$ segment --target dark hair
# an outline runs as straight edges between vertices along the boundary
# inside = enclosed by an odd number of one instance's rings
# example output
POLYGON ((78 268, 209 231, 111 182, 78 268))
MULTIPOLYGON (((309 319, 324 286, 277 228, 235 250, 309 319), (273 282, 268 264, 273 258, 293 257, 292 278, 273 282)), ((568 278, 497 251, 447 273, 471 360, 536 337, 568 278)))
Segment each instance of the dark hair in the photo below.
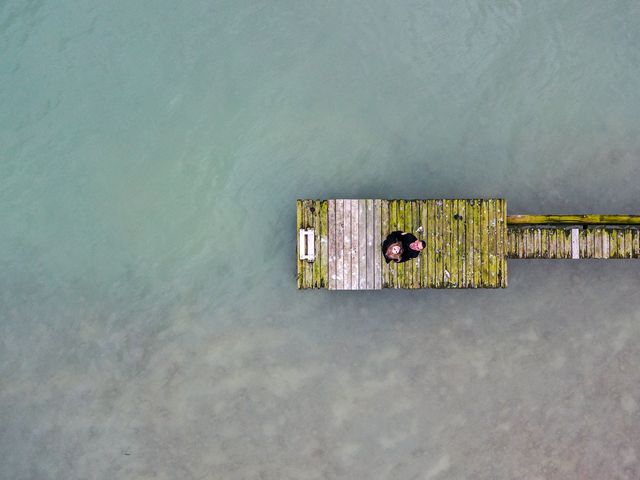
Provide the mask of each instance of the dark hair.
POLYGON ((426 249, 426 241, 422 240, 421 243, 424 249, 425 247, 426 249))

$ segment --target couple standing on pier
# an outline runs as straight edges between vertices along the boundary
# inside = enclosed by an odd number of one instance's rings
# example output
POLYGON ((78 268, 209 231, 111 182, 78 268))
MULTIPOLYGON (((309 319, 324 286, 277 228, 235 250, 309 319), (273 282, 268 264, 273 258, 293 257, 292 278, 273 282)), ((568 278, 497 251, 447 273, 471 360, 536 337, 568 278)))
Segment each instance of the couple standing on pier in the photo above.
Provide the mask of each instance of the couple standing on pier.
POLYGON ((413 234, 407 232, 397 231, 393 231, 387 236, 382 245, 382 251, 387 263, 393 261, 397 263, 402 263, 419 256, 420 252, 425 248, 426 242, 422 240, 418 240, 413 234))

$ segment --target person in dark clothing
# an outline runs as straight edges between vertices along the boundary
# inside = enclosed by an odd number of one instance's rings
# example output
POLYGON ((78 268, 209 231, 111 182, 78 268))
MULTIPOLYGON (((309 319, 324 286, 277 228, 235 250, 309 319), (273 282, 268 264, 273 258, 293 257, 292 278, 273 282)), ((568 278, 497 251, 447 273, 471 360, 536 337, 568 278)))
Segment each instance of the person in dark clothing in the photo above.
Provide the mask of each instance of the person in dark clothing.
POLYGON ((394 261, 398 263, 401 263, 417 257, 426 246, 426 242, 417 239, 413 234, 399 231, 393 231, 387 236, 382 245, 382 251, 387 263, 394 261))

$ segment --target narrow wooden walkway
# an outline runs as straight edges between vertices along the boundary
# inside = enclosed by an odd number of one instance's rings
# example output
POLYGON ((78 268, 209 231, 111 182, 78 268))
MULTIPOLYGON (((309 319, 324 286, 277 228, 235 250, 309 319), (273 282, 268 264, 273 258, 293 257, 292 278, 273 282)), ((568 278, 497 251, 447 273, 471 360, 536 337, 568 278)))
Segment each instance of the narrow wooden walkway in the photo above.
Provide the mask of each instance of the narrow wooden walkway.
POLYGON ((598 226, 594 225, 574 226, 538 226, 534 225, 524 226, 508 224, 508 258, 515 259, 530 259, 534 258, 553 259, 619 259, 640 258, 640 226, 598 226))
POLYGON ((298 243, 298 288, 326 288, 338 290, 359 290, 389 288, 497 288, 507 286, 507 268, 506 264, 507 246, 506 201, 498 199, 382 200, 337 199, 325 201, 317 200, 299 200, 297 207, 297 227, 301 232, 298 243), (426 242, 427 246, 418 258, 401 264, 384 262, 380 243, 388 234, 396 230, 410 232, 426 242), (311 245, 314 251, 311 262, 306 256, 311 245))

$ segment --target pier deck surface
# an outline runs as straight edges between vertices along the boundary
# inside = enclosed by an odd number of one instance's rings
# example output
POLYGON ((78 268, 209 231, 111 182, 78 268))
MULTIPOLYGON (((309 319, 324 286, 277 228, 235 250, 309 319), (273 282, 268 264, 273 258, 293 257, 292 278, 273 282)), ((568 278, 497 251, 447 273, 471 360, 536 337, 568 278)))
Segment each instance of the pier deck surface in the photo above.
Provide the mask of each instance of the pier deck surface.
MULTIPOLYGON (((311 261, 298 259, 298 288, 327 288, 333 290, 366 290, 386 288, 498 288, 507 286, 507 268, 506 264, 507 246, 506 201, 501 199, 441 199, 419 200, 335 199, 329 200, 297 200, 297 230, 312 230, 315 258, 311 261), (413 233, 418 238, 426 241, 427 246, 418 258, 401 264, 384 262, 380 244, 388 234, 396 230, 413 233)), ((304 247, 298 242, 298 252, 304 247)))

